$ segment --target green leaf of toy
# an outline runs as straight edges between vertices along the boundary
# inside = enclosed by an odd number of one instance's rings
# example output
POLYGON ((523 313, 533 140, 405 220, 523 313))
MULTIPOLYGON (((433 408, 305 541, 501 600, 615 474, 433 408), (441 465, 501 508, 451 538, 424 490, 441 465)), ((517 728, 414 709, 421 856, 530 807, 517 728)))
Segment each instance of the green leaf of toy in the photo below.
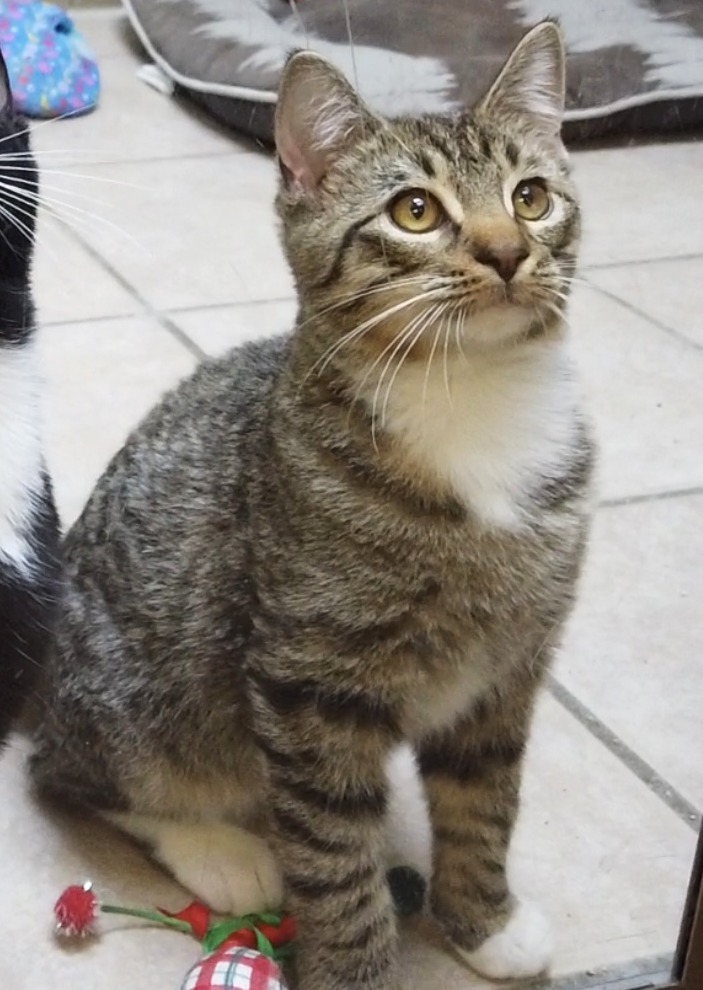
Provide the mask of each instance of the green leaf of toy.
POLYGON ((257 928, 255 928, 254 932, 256 940, 257 950, 262 954, 267 956, 272 959, 274 958, 274 949, 269 939, 257 928))
POLYGON ((204 953, 208 953, 213 951, 219 947, 231 934, 245 927, 247 927, 242 918, 230 918, 216 923, 210 927, 202 943, 204 953))

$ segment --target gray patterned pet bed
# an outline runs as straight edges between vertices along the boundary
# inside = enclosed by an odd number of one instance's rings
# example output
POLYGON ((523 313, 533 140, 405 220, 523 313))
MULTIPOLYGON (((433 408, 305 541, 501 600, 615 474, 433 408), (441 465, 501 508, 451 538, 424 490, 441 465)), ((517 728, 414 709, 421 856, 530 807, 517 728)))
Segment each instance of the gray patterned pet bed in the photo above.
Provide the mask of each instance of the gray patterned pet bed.
POLYGON ((703 124, 703 0, 316 0, 122 0, 135 30, 153 61, 183 89, 226 123, 261 140, 270 141, 278 77, 288 51, 305 46, 319 51, 347 73, 372 107, 386 114, 444 111, 476 102, 524 30, 547 15, 559 17, 568 47, 566 138, 572 141, 615 133, 682 130, 703 124))

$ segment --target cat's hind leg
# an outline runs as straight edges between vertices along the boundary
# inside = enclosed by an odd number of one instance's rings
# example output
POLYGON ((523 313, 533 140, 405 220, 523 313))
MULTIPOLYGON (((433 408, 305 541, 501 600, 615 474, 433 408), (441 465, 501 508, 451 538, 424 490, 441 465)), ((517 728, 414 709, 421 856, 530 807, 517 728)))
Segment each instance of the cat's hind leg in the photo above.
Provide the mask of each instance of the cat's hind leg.
POLYGON ((162 761, 158 773, 153 763, 143 760, 143 777, 125 784, 93 739, 79 731, 80 719, 76 717, 71 736, 51 732, 52 721, 45 721, 38 732, 37 746, 30 760, 30 771, 35 793, 47 801, 83 810, 88 808, 143 844, 155 860, 164 866, 184 886, 214 910, 239 915, 277 908, 282 901, 282 884, 275 858, 265 839, 239 824, 229 824, 229 816, 248 825, 253 819, 250 788, 233 787, 228 795, 226 785, 199 787, 197 781, 190 781, 187 786, 174 787, 174 780, 183 776, 166 770, 162 761))
POLYGON ((280 908, 283 896, 283 886, 280 871, 273 853, 265 839, 241 827, 223 822, 194 822, 178 821, 138 814, 117 812, 104 815, 109 821, 147 845, 155 859, 167 868, 179 882, 214 910, 224 913, 242 915, 280 908))

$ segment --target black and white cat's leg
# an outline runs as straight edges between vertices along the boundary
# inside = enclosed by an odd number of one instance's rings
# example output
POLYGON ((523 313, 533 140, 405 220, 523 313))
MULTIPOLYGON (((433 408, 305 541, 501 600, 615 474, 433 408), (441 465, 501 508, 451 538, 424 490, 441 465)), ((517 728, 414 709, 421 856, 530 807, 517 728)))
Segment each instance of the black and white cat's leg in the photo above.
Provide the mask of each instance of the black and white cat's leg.
POLYGON ((58 526, 50 486, 43 462, 40 431, 39 377, 36 369, 33 347, 30 341, 8 343, 0 327, 0 741, 6 736, 41 667, 49 638, 58 574, 57 544, 58 526))
POLYGON ((296 963, 299 990, 399 990, 395 917, 385 873, 384 848, 388 785, 385 769, 393 731, 384 727, 381 713, 378 720, 368 717, 376 705, 362 693, 336 692, 326 685, 280 679, 257 673, 254 697, 256 736, 268 766, 271 837, 283 872, 286 906, 297 918, 296 963))
POLYGON ((521 768, 531 715, 533 691, 523 685, 519 691, 482 699, 473 712, 451 728, 425 739, 418 748, 418 762, 428 797, 433 834, 433 869, 431 896, 432 912, 459 952, 474 969, 491 978, 521 978, 537 975, 549 968, 552 952, 551 927, 538 909, 528 902, 519 901, 510 891, 506 870, 508 850, 519 804, 521 768))

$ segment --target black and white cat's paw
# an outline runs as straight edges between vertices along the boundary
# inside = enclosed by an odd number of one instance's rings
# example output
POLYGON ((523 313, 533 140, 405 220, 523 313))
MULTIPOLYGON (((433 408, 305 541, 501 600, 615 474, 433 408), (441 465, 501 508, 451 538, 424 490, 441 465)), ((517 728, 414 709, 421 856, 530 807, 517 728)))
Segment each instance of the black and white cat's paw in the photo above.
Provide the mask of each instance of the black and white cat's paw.
POLYGON ((215 911, 237 915, 262 912, 280 907, 283 895, 283 882, 274 854, 265 840, 246 830, 225 823, 201 824, 172 823, 162 827, 154 845, 154 854, 174 875, 182 884, 215 911))
POLYGON ((477 950, 469 951, 457 947, 459 954, 475 970, 485 976, 495 979, 513 979, 537 976, 548 969, 553 955, 554 941, 550 924, 540 911, 529 902, 518 902, 505 927, 488 938, 477 950))

